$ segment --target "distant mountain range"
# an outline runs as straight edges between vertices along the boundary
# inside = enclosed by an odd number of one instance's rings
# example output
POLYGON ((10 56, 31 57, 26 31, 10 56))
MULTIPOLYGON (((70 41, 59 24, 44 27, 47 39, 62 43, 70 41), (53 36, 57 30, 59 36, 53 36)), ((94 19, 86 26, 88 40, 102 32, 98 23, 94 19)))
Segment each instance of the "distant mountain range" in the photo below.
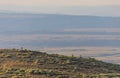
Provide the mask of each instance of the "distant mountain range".
POLYGON ((1 31, 27 31, 32 29, 32 31, 47 30, 65 29, 70 28, 89 28, 94 27, 98 28, 105 27, 120 27, 120 17, 107 17, 91 16, 84 16, 80 15, 82 16, 76 15, 65 15, 49 14, 25 14, 9 13, 0 13, 0 27, 1 31))

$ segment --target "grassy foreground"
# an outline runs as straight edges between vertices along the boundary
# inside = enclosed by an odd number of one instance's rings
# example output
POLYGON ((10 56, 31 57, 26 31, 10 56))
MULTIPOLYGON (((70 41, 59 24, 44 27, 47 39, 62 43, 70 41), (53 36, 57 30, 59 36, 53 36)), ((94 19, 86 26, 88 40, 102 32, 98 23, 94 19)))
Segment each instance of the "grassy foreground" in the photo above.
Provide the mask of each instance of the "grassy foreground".
POLYGON ((73 55, 69 56, 60 55, 56 54, 48 54, 43 52, 27 50, 11 49, 0 49, 0 78, 107 78, 105 77, 112 78, 116 73, 116 76, 119 75, 120 71, 120 65, 118 65, 107 63, 100 61, 97 60, 93 58, 84 58, 80 56, 81 57, 74 57, 73 55))

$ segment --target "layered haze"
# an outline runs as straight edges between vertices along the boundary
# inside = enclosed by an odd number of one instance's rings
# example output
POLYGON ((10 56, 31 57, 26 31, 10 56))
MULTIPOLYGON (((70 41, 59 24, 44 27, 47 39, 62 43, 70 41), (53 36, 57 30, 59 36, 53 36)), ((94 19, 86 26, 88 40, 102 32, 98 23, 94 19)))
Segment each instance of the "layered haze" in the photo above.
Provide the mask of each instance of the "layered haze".
POLYGON ((85 57, 94 57, 100 60, 103 60, 107 62, 118 63, 120 62, 119 54, 120 48, 119 50, 120 44, 120 17, 110 17, 90 16, 86 16, 72 15, 68 15, 48 14, 27 14, 7 13, 1 13, 0 16, 0 30, 1 28, 0 35, 0 47, 3 48, 16 48, 25 47, 23 48, 38 50, 47 52, 51 53, 55 53, 60 54, 70 55, 75 54, 73 55, 79 56, 81 55, 85 57), (108 59, 111 58, 113 59, 108 59))

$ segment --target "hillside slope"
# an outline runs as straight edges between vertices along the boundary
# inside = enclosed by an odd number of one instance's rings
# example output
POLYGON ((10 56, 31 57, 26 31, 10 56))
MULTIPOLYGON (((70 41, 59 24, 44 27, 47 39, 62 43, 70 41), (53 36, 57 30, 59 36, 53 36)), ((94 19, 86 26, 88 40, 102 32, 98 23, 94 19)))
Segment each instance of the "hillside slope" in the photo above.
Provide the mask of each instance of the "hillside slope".
MULTIPOLYGON (((84 58, 80 56, 81 57, 75 57, 72 55, 71 57, 55 54, 49 54, 37 51, 26 50, 10 49, 1 49, 0 52, 0 76, 6 78, 40 78, 69 78, 71 76, 81 76, 79 75, 83 73, 86 74, 92 74, 109 73, 120 73, 120 65, 116 65, 96 60, 93 58, 84 58)), ((73 77, 76 78, 78 77, 73 77)))

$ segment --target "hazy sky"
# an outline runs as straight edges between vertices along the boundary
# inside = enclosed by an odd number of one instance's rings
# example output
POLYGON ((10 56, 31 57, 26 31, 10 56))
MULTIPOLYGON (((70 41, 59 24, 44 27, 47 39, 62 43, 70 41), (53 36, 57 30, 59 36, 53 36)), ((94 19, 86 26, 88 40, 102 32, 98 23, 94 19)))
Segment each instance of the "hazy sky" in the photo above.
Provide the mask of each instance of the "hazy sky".
POLYGON ((75 5, 73 6, 79 5, 84 5, 89 6, 93 5, 91 6, 96 5, 120 5, 120 0, 0 0, 0 4, 3 5, 16 5, 31 6, 72 6, 75 5))
POLYGON ((120 16, 120 0, 0 0, 0 10, 3 11, 9 11, 20 12, 24 12, 41 13, 53 13, 66 14, 70 14, 87 15, 100 15, 107 16, 105 15, 112 16, 120 16), (105 8, 106 7, 108 8, 105 8))

